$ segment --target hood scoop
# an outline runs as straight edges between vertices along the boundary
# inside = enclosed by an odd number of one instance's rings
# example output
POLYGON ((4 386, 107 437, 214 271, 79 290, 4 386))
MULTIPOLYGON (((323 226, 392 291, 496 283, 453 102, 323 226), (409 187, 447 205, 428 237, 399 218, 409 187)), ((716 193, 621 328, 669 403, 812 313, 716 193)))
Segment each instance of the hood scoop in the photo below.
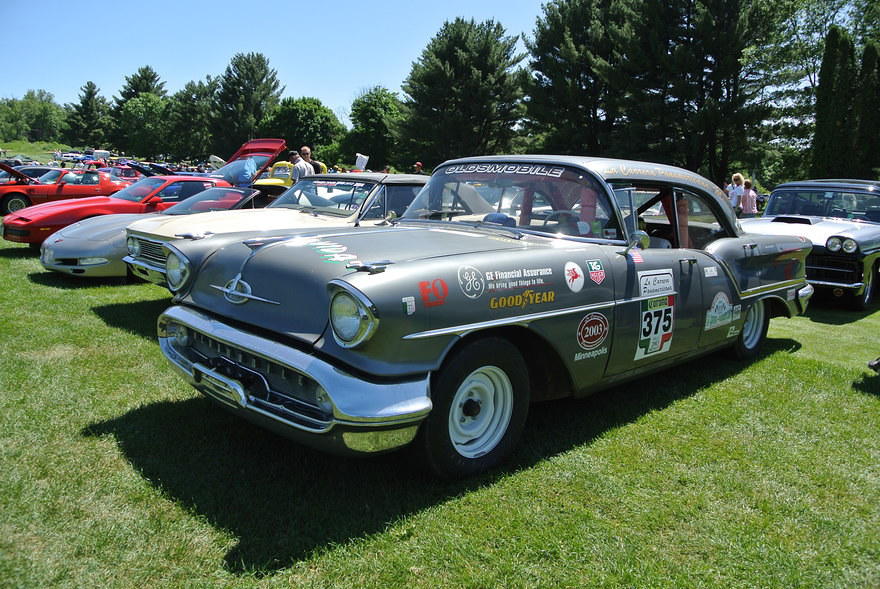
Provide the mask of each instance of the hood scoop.
POLYGON ((793 224, 803 224, 812 225, 814 220, 809 217, 797 216, 777 216, 770 222, 777 222, 793 224))

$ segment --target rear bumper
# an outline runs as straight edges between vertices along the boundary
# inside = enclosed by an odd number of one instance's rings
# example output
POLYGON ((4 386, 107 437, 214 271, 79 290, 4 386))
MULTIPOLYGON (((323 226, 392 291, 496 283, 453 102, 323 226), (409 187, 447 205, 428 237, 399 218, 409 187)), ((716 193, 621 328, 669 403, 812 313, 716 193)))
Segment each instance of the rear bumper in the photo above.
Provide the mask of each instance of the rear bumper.
POLYGON ((247 419, 298 441, 325 451, 343 454, 361 454, 388 451, 408 444, 415 437, 419 424, 430 412, 432 405, 429 394, 429 375, 422 375, 409 380, 369 381, 349 374, 343 368, 281 343, 238 329, 191 308, 176 306, 168 309, 158 319, 159 344, 166 357, 191 385, 216 402, 247 419), (279 389, 289 384, 291 389, 308 390, 315 400, 311 401, 298 394, 279 389), (211 353, 203 353, 207 346, 211 353))

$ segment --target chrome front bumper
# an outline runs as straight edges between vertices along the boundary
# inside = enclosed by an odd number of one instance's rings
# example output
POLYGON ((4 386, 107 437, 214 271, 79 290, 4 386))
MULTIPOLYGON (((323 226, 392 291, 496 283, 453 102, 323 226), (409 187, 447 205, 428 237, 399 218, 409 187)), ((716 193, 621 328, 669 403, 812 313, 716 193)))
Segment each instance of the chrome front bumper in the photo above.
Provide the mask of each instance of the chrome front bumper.
POLYGON ((123 260, 134 275, 142 279, 162 286, 166 286, 166 281, 165 268, 157 266, 141 260, 139 260, 129 255, 123 258, 123 260))
POLYGON ((432 408, 429 392, 429 375, 406 381, 372 382, 358 378, 327 362, 302 351, 228 325, 201 312, 184 306, 173 306, 158 318, 158 336, 162 352, 193 386, 210 398, 248 419, 291 438, 322 450, 345 454, 382 452, 406 445, 414 438, 419 424, 432 408), (280 376, 290 381, 307 382, 321 403, 310 404, 272 390, 270 379, 274 373, 275 383, 280 376), (208 341, 219 353, 211 360, 196 357, 192 344, 193 338, 208 341))

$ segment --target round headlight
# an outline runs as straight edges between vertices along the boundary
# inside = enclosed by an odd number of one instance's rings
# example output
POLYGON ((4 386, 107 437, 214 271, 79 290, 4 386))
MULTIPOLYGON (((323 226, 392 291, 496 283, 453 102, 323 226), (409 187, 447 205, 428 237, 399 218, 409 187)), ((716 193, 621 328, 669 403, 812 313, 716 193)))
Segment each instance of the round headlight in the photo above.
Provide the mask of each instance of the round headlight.
POLYGON ((827 240, 826 245, 826 249, 831 252, 836 252, 840 251, 842 245, 840 237, 832 237, 827 240))
POLYGON ((842 241, 842 248, 845 253, 851 254, 857 251, 858 247, 857 243, 852 239, 848 238, 842 241))
POLYGON ((360 301, 350 293, 340 290, 333 294, 330 305, 330 323, 338 343, 344 347, 354 347, 367 340, 373 333, 378 322, 369 309, 360 301))
POLYGON ((140 256, 140 242, 136 238, 132 237, 128 237, 127 242, 127 247, 130 254, 134 257, 140 256))
POLYGON ((167 256, 165 265, 166 273, 166 279, 169 289, 176 292, 186 283, 190 273, 190 268, 189 261, 181 255, 171 251, 167 256))

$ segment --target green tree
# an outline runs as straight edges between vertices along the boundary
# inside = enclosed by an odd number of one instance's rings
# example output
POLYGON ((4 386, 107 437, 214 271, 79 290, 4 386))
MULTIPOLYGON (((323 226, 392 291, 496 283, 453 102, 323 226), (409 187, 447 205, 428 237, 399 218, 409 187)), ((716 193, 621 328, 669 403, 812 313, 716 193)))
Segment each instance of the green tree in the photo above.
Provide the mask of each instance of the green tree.
MULTIPOLYGON (((333 112, 316 98, 304 97, 300 98, 284 98, 278 106, 271 110, 259 128, 262 135, 267 136, 286 138, 289 142, 291 147, 295 149, 303 145, 309 145, 314 151, 320 147, 329 145, 340 138, 345 131, 344 127, 333 112)), ((320 159, 316 151, 315 159, 320 159)))
POLYGON ((125 82, 119 92, 119 96, 114 98, 114 102, 111 113, 114 123, 112 137, 113 142, 116 147, 124 151, 136 151, 134 146, 130 141, 130 132, 137 132, 125 125, 122 120, 122 112, 127 102, 132 99, 146 93, 162 98, 166 97, 165 85, 156 71, 150 65, 140 67, 134 74, 125 77, 125 82))
POLYGON ((60 140, 65 126, 65 110, 54 101, 54 97, 51 93, 44 90, 28 90, 20 102, 20 115, 28 129, 26 138, 30 141, 47 141, 52 142, 60 140))
POLYGON ((517 36, 507 37, 503 26, 493 20, 478 23, 460 18, 444 24, 420 55, 402 86, 405 96, 402 120, 399 129, 400 142, 411 158, 418 158, 430 168, 451 157, 506 152, 510 150, 523 111, 522 100, 525 75, 517 66, 524 57, 514 53, 517 36))
POLYGON ((867 179, 880 178, 880 43, 869 40, 864 49, 859 73, 858 92, 856 96, 855 111, 856 125, 854 137, 852 173, 854 177, 867 179))
POLYGON ((168 100, 148 92, 138 95, 126 101, 119 115, 119 124, 127 128, 127 143, 129 153, 152 160, 158 155, 166 152, 167 122, 166 112, 168 100))
POLYGON ((815 134, 813 140, 811 174, 815 177, 847 177, 852 169, 852 157, 841 157, 842 154, 847 154, 852 144, 853 100, 855 77, 855 63, 853 43, 848 33, 842 28, 835 25, 830 28, 826 39, 816 96, 815 134))
POLYGON ((191 81, 169 99, 167 114, 168 118, 168 149, 176 159, 203 159, 210 155, 212 144, 211 126, 213 121, 214 96, 218 85, 217 79, 209 76, 203 81, 191 81))
POLYGON ((620 91, 624 82, 617 75, 625 58, 626 45, 633 36, 636 4, 634 0, 555 0, 543 5, 543 13, 536 23, 533 41, 527 43, 531 56, 532 79, 529 88, 528 114, 530 131, 543 138, 542 150, 554 153, 603 155, 609 152, 616 126, 621 122, 626 94, 620 91))
POLYGON ((21 140, 26 138, 28 131, 28 127, 22 114, 21 101, 13 98, 0 99, 0 140, 4 141, 21 140))
POLYGON ((110 109, 108 101, 100 95, 97 87, 92 81, 88 81, 80 88, 79 103, 66 105, 68 126, 68 143, 75 146, 103 147, 106 143, 111 126, 110 109))
POLYGON ((242 143, 254 138, 257 127, 278 103, 283 89, 278 80, 276 71, 269 67, 269 60, 261 53, 237 53, 231 60, 219 81, 215 98, 214 119, 212 127, 214 142, 214 152, 225 158, 232 154, 242 143))
POLYGON ((363 153, 370 156, 370 166, 374 169, 382 169, 396 158, 396 140, 393 132, 402 119, 402 103, 396 94, 379 85, 360 94, 352 103, 350 116, 353 127, 340 142, 340 148, 344 156, 354 162, 355 153, 363 153))

